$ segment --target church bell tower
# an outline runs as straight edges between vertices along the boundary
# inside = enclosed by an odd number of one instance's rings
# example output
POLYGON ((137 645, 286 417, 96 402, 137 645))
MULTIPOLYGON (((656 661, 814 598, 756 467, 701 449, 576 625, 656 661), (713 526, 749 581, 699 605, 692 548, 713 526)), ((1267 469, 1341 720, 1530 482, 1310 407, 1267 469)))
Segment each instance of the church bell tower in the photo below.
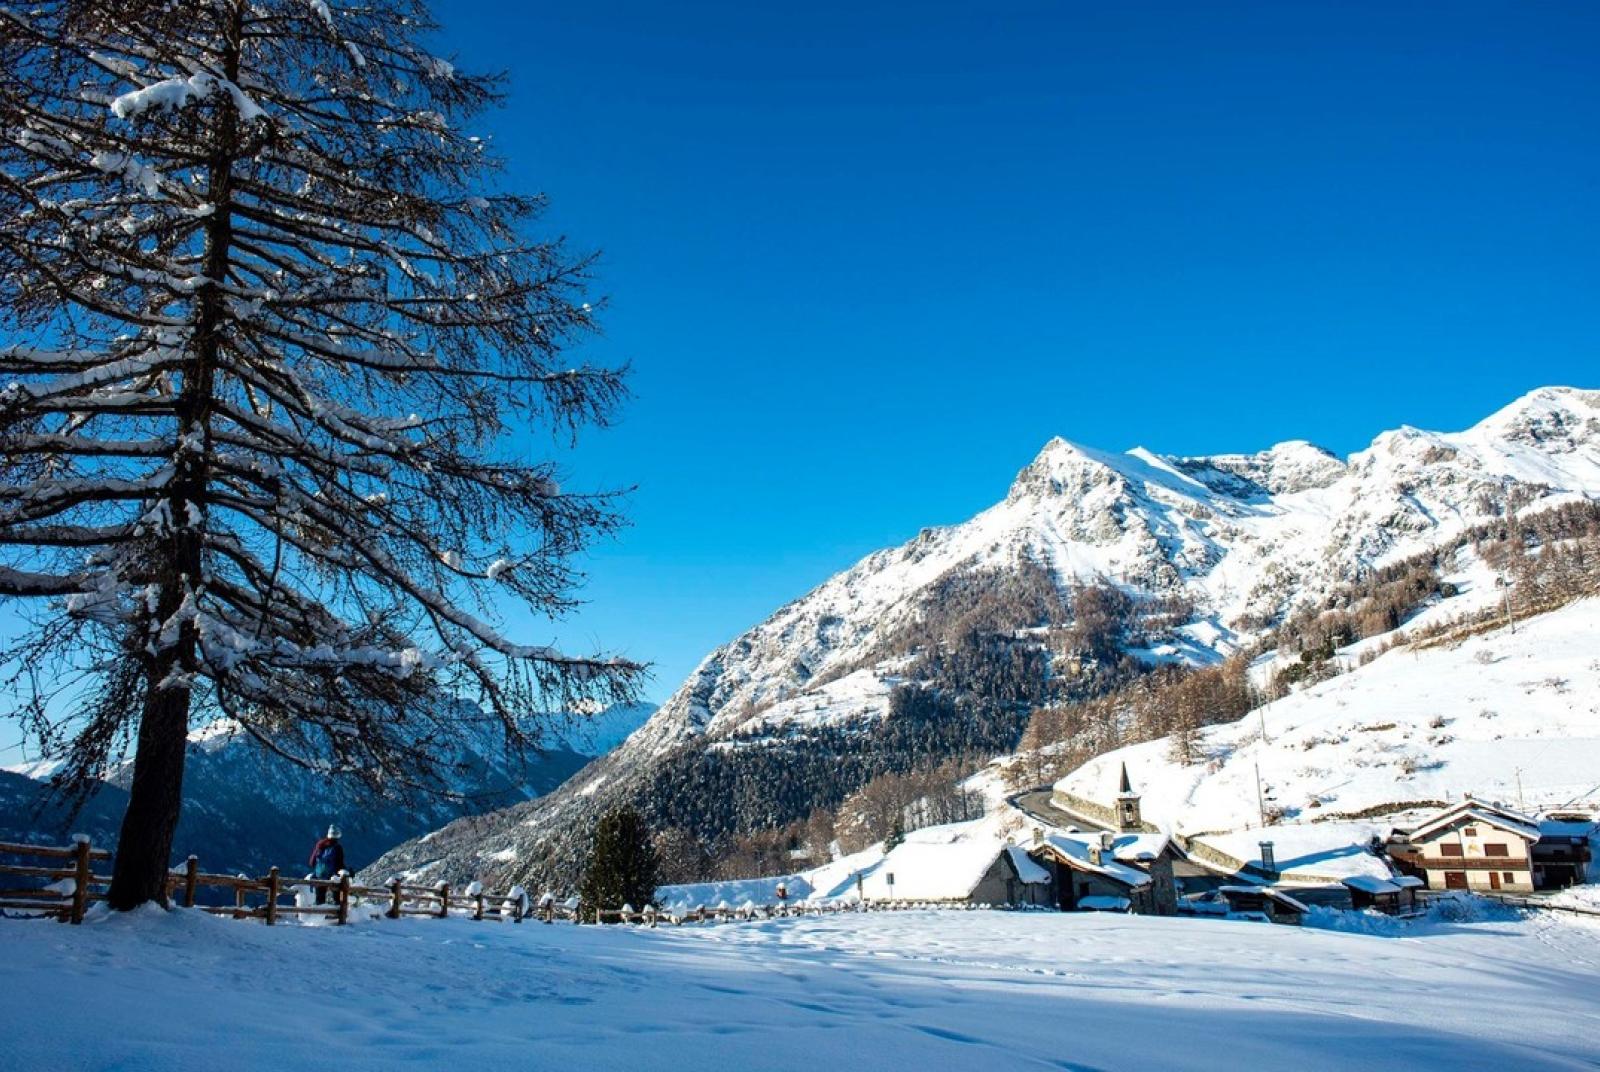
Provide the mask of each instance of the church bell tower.
POLYGON ((1125 762, 1121 767, 1119 789, 1116 802, 1116 825, 1118 833, 1137 832, 1142 828, 1140 796, 1133 790, 1125 762))

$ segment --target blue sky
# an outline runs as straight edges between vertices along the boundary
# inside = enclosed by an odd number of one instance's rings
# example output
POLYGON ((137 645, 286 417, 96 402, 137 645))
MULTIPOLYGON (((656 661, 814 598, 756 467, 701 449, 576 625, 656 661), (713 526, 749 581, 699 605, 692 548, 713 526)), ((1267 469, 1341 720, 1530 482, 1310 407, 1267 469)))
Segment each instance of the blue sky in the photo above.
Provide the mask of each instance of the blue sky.
POLYGON ((529 622, 530 636, 612 647, 657 664, 651 696, 661 700, 707 651, 867 552, 983 509, 1052 434, 1103 447, 1194 453, 1253 449, 1305 437, 1345 454, 1399 423, 1454 430, 1545 382, 1600 386, 1600 64, 1600 7, 1581 5, 1055 3, 978 5, 474 4, 445 14, 450 45, 465 65, 511 72, 511 107, 487 119, 514 180, 551 195, 550 226, 603 253, 599 290, 611 298, 594 358, 633 362, 635 396, 618 427, 587 439, 572 463, 574 485, 634 485, 631 529, 590 558, 589 606, 563 628, 529 622))
POLYGON ((549 229, 603 255, 596 292, 609 297, 604 334, 582 356, 633 365, 633 397, 616 428, 588 436, 571 460, 569 487, 638 486, 627 506, 634 525, 588 558, 587 606, 568 623, 519 622, 527 639, 618 650, 657 665, 649 696, 662 700, 706 652, 870 551, 969 516, 1002 496, 1013 474, 1054 434, 1104 448, 1193 453, 1255 449, 1303 437, 1345 454, 1399 423, 1454 430, 1541 383, 1600 384, 1600 4, 1340 3, 657 4, 592 2, 438 4, 446 43, 463 67, 509 72, 510 106, 485 118, 514 186, 549 193, 549 229))

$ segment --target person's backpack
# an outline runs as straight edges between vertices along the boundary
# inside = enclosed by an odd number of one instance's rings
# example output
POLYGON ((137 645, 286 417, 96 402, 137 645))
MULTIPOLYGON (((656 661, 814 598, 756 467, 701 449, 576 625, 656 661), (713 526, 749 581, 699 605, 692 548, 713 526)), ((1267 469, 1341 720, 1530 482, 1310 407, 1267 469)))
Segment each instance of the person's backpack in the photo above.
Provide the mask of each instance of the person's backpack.
POLYGON ((316 871, 319 877, 327 877, 332 875, 336 869, 336 862, 339 854, 337 842, 329 841, 317 853, 315 864, 316 871))

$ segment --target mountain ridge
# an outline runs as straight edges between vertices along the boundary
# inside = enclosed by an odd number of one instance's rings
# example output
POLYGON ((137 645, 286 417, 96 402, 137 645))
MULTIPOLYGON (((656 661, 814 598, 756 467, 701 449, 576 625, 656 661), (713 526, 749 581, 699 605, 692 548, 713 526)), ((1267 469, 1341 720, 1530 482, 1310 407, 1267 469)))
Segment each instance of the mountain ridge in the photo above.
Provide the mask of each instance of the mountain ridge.
MULTIPOLYGON (((979 585, 1042 568, 1066 602, 1077 586, 1101 585, 1120 593, 1139 607, 1160 603, 1191 609, 1137 649, 1138 659, 1202 664, 1217 661, 1250 643, 1295 608, 1317 601, 1346 581, 1427 548, 1474 524, 1578 497, 1600 498, 1600 390, 1539 388, 1491 414, 1461 433, 1401 428, 1375 436, 1370 446, 1342 460, 1304 440, 1289 440, 1253 454, 1164 457, 1139 448, 1117 454, 1053 439, 1013 479, 1004 498, 966 522, 925 530, 899 546, 876 550, 708 654, 656 713, 613 751, 543 800, 474 820, 469 831, 448 828, 415 842, 377 864, 407 871, 468 873, 497 868, 527 879, 569 873, 578 852, 575 833, 604 806, 662 791, 663 770, 696 763, 718 769, 688 778, 688 786, 720 784, 739 775, 719 768, 740 762, 767 762, 758 751, 802 749, 808 740, 850 750, 850 736, 884 724, 919 649, 894 639, 914 634, 953 582, 979 585), (549 854, 548 834, 564 844, 558 866, 526 862, 549 854)), ((665 776, 672 792, 708 792, 683 788, 678 774, 665 776)), ((697 802, 707 810, 727 805, 712 798, 697 802)))
MULTIPOLYGON (((261 747, 227 719, 215 719, 189 732, 182 817, 173 844, 176 859, 194 853, 215 870, 260 872, 273 865, 295 867, 328 824, 343 828, 351 866, 361 867, 392 847, 457 818, 479 814, 536 797, 555 788, 594 757, 571 747, 576 742, 612 739, 639 721, 643 705, 615 708, 559 726, 546 745, 518 757, 507 750, 500 725, 468 701, 455 701, 453 753, 443 759, 446 794, 383 798, 349 780, 295 765, 261 747)), ((63 802, 51 798, 47 781, 60 762, 35 761, 0 770, 0 829, 6 840, 30 842, 60 841, 73 831, 88 830, 100 845, 114 846, 132 774, 131 759, 115 766, 76 817, 63 802)))

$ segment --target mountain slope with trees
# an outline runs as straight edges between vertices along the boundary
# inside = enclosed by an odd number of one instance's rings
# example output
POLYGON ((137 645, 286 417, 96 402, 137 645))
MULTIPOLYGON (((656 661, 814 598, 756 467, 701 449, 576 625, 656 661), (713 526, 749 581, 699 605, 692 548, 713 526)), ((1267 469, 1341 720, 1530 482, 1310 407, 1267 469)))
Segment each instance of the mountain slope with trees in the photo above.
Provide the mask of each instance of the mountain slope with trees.
POLYGON ((876 782, 945 767, 950 781, 1019 746, 1039 711, 1073 711, 1094 750, 1234 717, 1254 702, 1245 662, 1267 645, 1319 649, 1318 625, 1329 605, 1358 606, 1375 629, 1449 595, 1435 566, 1413 562, 1476 531, 1567 508, 1580 526, 1600 495, 1600 392, 1555 388, 1533 392, 1462 433, 1395 430, 1345 461, 1300 442, 1256 454, 1167 459, 1139 449, 1120 456, 1053 441, 1018 475, 1004 501, 962 525, 928 530, 901 547, 875 553, 711 654, 650 720, 614 751, 545 799, 449 826, 386 855, 371 871, 457 878, 487 874, 571 888, 595 819, 609 807, 630 803, 675 847, 663 867, 740 852, 757 856, 826 843, 870 809, 860 795, 876 782), (1153 722, 1130 730, 1123 701, 1142 693, 1155 695, 1162 720, 1182 711, 1187 727, 1153 722))

